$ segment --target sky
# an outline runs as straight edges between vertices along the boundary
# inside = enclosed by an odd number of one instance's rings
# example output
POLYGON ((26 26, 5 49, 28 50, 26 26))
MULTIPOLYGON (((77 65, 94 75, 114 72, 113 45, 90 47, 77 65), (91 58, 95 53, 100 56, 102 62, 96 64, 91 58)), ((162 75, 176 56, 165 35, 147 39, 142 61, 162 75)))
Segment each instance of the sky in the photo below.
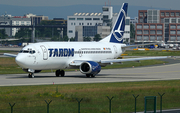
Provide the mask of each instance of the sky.
POLYGON ((66 6, 82 4, 99 5, 105 5, 105 1, 107 5, 109 3, 112 5, 121 5, 125 2, 129 4, 129 6, 141 6, 161 8, 174 9, 180 10, 180 0, 108 0, 110 1, 106 0, 0 0, 0 4, 8 5, 23 6, 66 6))

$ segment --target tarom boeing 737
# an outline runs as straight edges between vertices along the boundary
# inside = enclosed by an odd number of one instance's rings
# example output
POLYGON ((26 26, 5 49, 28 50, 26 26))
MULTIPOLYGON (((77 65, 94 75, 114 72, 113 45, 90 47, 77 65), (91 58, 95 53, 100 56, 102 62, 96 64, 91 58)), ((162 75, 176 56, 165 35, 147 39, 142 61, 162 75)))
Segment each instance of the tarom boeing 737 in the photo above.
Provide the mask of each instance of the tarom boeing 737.
MULTIPOLYGON (((75 69, 79 68, 81 73, 86 75, 88 77, 94 77, 101 71, 101 67, 115 62, 136 61, 142 60, 159 59, 163 59, 168 57, 150 57, 138 58, 120 59, 116 59, 123 53, 124 53, 126 48, 138 46, 140 45, 130 45, 123 44, 123 37, 125 26, 125 21, 127 14, 128 3, 123 3, 123 4, 118 15, 117 19, 111 32, 108 36, 97 42, 50 42, 36 43, 26 46, 16 55, 5 53, 4 54, 4 55, 14 57, 17 64, 25 71, 29 73, 28 76, 30 78, 34 77, 34 73, 38 73, 42 70, 46 70, 51 69, 56 70, 55 74, 58 78, 58 76, 64 76, 66 72, 62 69, 70 69, 75 68, 75 69)), ((147 44, 141 44, 144 45, 149 45, 147 44)))

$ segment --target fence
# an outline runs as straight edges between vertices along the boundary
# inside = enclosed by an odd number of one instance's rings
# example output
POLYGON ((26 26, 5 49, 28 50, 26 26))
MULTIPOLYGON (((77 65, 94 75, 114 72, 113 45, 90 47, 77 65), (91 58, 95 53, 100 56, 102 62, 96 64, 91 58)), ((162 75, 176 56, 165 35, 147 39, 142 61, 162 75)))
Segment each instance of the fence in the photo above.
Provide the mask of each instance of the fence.
MULTIPOLYGON (((139 109, 140 111, 139 107, 144 107, 143 103, 141 101, 140 106, 138 99, 141 97, 138 95, 131 94, 132 96, 131 100, 127 103, 125 103, 130 105, 123 105, 123 101, 127 100, 122 98, 120 103, 119 101, 119 97, 111 96, 106 96, 102 97, 102 99, 103 103, 99 101, 95 101, 97 100, 95 98, 91 99, 86 98, 88 97, 82 98, 74 98, 76 97, 70 98, 57 98, 52 100, 48 100, 36 101, 37 100, 31 101, 25 101, 6 103, 2 103, 0 104, 1 108, 0 109, 0 113, 10 113, 8 112, 15 113, 59 113, 81 113, 79 112, 86 113, 103 113, 120 112, 124 112, 124 108, 125 109, 133 108, 130 112, 134 112, 136 113, 136 110, 139 109)), ((162 98, 165 93, 162 94, 158 93, 159 101, 157 104, 159 103, 160 111, 160 113, 162 113, 162 98)), ((127 109, 127 112, 129 112, 129 111, 127 109)))

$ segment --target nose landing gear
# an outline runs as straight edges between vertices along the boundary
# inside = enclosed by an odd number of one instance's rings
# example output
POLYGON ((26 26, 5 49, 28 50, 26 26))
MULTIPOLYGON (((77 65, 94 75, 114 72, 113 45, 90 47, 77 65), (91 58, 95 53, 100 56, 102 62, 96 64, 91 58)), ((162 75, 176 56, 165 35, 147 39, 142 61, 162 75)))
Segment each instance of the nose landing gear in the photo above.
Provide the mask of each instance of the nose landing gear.
POLYGON ((29 73, 28 76, 30 78, 34 78, 34 73, 29 73))

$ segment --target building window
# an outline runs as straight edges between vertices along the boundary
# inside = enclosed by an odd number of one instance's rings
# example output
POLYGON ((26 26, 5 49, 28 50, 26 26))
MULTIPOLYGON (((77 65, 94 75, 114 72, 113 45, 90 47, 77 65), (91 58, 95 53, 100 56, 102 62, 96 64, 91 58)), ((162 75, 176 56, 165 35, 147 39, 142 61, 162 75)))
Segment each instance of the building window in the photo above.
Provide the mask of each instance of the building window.
POLYGON ((149 29, 149 25, 144 25, 144 29, 149 29))
POLYGON ((180 29, 180 25, 177 25, 177 29, 180 29))
POLYGON ((165 19, 165 23, 169 23, 169 19, 165 19))
POLYGON ((171 12, 171 16, 175 16, 174 12, 171 12))
POLYGON ((180 41, 180 36, 177 36, 177 41, 180 41))
POLYGON ((175 36, 171 36, 170 39, 170 41, 175 41, 176 39, 176 37, 175 36))
POLYGON ((142 29, 142 25, 137 25, 137 29, 142 29))
POLYGON ((109 11, 109 9, 107 8, 103 8, 103 11, 109 11))
POLYGON ((176 16, 179 16, 180 15, 179 12, 176 12, 176 16))
POLYGON ((130 25, 130 19, 126 19, 125 24, 126 25, 130 25))
POLYGON ((93 20, 100 20, 100 18, 93 18, 93 20))
POLYGON ((180 19, 178 19, 178 23, 180 23, 180 19))
POLYGON ((176 25, 172 25, 171 24, 170 29, 176 29, 176 25))
POLYGON ((141 35, 137 35, 137 41, 142 41, 142 36, 141 35))
POLYGON ((151 15, 152 17, 152 10, 148 10, 148 15, 151 15))
POLYGON ((162 30, 157 30, 157 34, 162 34, 162 30))
POLYGON ((176 19, 171 19, 171 23, 176 23, 176 19))
POLYGON ((86 24, 89 25, 89 23, 86 24))
POLYGON ((148 30, 144 30, 144 34, 149 34, 149 31, 148 30))
POLYGON ((170 33, 171 34, 176 34, 176 31, 175 30, 171 30, 170 33))
POLYGON ((75 18, 69 18, 69 20, 75 20, 75 18))
POLYGON ((81 25, 81 23, 78 24, 81 25))
POLYGON ((162 29, 162 25, 157 25, 157 29, 162 29))
POLYGON ((139 19, 140 23, 144 23, 143 18, 141 18, 139 19))
POLYGON ((103 19, 108 19, 110 17, 107 15, 103 15, 103 19))
POLYGON ((145 12, 145 16, 147 16, 147 12, 145 12))
POLYGON ((157 41, 162 41, 162 36, 157 36, 157 41))
POLYGON ((165 16, 163 11, 162 13, 161 11, 161 16, 165 16))
POLYGON ((77 18, 77 20, 83 20, 83 18, 77 18))
POLYGON ((73 25, 73 23, 70 24, 73 25))
POLYGON ((84 23, 81 24, 84 25, 84 23))
POLYGON ((143 12, 140 12, 140 16, 143 16, 143 12))
POLYGON ((73 33, 73 31, 71 30, 69 30, 69 33, 73 33))
POLYGON ((150 29, 155 29, 155 25, 150 25, 150 29))
POLYGON ((85 20, 92 20, 92 18, 85 18, 85 20))
POLYGON ((180 30, 179 31, 178 29, 177 34, 180 34, 180 30))
POLYGON ((89 37, 87 36, 91 37, 89 36, 95 36, 97 33, 97 26, 83 26, 83 37, 89 37))
POLYGON ((155 35, 151 35, 150 37, 150 41, 155 41, 155 35))
POLYGON ((74 25, 76 25, 75 22, 74 25))
POLYGON ((155 30, 150 30, 150 34, 155 34, 155 30))
POLYGON ((166 16, 169 16, 169 12, 166 12, 166 16))
POLYGON ((145 35, 144 37, 143 35, 143 41, 148 41, 149 40, 149 36, 145 35))
POLYGON ((92 25, 92 23, 89 24, 92 25))
POLYGON ((142 30, 137 30, 137 34, 142 34, 142 30))

